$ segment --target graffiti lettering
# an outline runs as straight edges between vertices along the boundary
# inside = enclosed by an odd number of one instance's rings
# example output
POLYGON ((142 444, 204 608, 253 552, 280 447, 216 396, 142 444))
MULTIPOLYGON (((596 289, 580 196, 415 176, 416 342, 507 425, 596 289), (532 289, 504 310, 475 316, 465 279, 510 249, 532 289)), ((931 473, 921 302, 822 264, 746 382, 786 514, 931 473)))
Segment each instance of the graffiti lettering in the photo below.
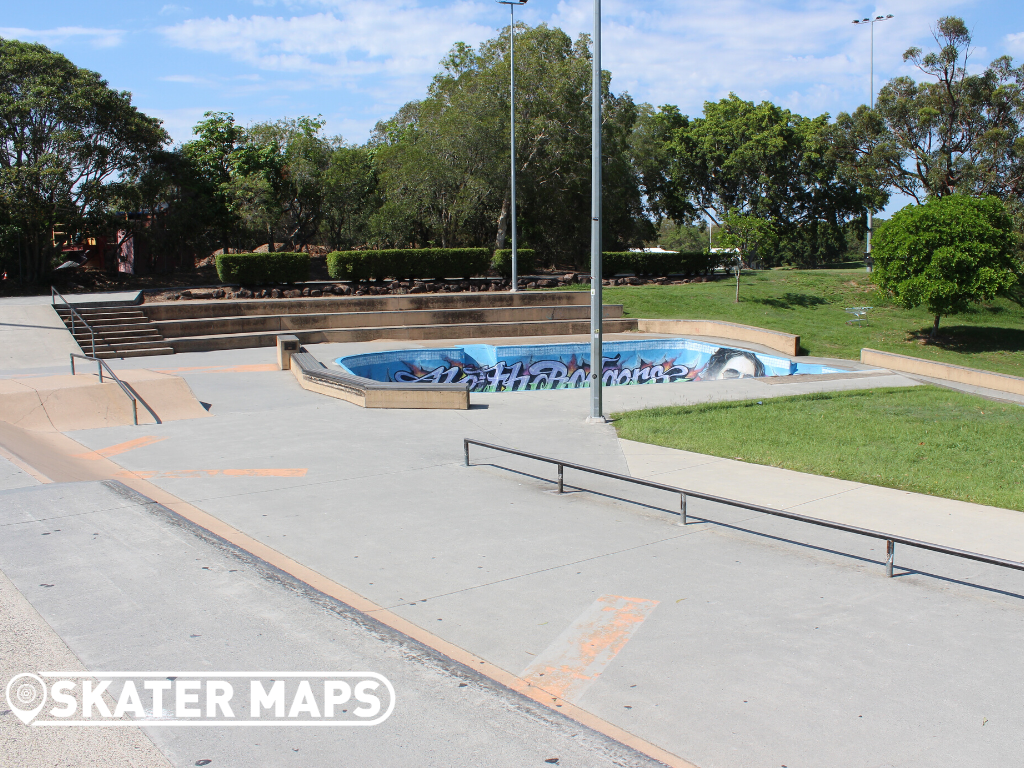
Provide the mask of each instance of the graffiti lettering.
MULTIPOLYGON (((467 383, 473 392, 490 391, 494 392, 554 389, 571 389, 588 387, 589 364, 579 362, 573 357, 568 363, 557 360, 542 360, 528 364, 518 361, 510 365, 500 360, 493 366, 475 366, 451 361, 428 372, 423 372, 410 365, 410 371, 399 371, 394 374, 394 381, 404 383, 467 383)), ((675 382, 692 378, 696 372, 686 366, 667 362, 658 364, 643 362, 638 367, 626 368, 621 366, 619 356, 603 358, 602 384, 609 386, 675 382)))

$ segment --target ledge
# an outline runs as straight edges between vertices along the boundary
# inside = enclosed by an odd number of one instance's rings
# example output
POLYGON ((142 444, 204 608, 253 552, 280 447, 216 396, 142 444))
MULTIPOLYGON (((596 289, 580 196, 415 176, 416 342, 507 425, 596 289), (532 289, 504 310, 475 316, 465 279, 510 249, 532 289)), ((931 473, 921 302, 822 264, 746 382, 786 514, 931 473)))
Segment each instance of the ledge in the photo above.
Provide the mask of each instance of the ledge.
POLYGON ((350 402, 366 408, 465 409, 469 408, 469 384, 408 384, 380 382, 329 369, 311 354, 302 349, 291 356, 290 368, 303 388, 350 402))
POLYGON ((760 344, 795 358, 799 354, 800 336, 722 321, 704 320, 671 320, 637 319, 639 332, 719 337, 760 344))
POLYGON ((912 357, 865 348, 861 352, 861 359, 863 363, 874 365, 896 371, 915 374, 1024 396, 1024 378, 912 357))

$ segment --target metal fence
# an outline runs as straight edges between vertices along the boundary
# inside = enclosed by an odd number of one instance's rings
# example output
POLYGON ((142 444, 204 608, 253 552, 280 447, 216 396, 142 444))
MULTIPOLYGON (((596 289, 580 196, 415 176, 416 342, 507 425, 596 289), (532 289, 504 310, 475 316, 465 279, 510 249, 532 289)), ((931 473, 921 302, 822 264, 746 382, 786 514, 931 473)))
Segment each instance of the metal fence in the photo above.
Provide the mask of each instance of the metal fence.
POLYGON ((680 495, 679 525, 687 525, 687 500, 691 497, 854 534, 886 542, 886 575, 892 578, 895 559, 895 545, 898 544, 1021 571, 1024 571, 1024 563, 990 556, 917 540, 897 535, 807 516, 746 502, 633 477, 476 440, 464 438, 465 465, 470 466, 470 445, 515 455, 557 466, 557 491, 562 494, 564 486, 564 472, 566 468, 680 495))

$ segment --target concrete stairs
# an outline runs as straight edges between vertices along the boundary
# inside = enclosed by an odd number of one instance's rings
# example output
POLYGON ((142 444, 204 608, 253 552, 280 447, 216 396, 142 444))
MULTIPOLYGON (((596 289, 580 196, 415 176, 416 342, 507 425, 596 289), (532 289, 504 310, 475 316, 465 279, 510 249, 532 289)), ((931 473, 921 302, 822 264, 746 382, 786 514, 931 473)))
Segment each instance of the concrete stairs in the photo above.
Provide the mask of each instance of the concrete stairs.
MULTIPOLYGON (((165 340, 155 325, 149 321, 144 312, 137 306, 103 306, 76 308, 77 314, 90 325, 95 333, 95 357, 107 359, 173 354, 174 350, 165 340)), ((93 355, 92 343, 93 335, 77 321, 72 322, 71 311, 66 307, 59 306, 54 308, 84 352, 93 355)))
MULTIPOLYGON (((275 346, 278 333, 294 334, 305 344, 393 339, 415 340, 589 334, 589 292, 529 292, 507 293, 418 294, 410 295, 254 300, 220 300, 153 303, 140 307, 156 331, 176 353, 250 347, 275 346)), ((636 320, 623 318, 621 305, 604 306, 604 326, 606 334, 636 329, 636 320)))

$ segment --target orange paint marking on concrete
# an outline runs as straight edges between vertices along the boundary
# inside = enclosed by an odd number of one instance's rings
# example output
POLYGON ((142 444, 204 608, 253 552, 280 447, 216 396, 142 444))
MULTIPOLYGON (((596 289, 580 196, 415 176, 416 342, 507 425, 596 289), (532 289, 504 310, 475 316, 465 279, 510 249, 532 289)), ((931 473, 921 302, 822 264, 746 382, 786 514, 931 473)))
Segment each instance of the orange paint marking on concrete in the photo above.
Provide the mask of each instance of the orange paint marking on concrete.
POLYGON ((267 363, 265 364, 251 364, 226 367, 218 366, 186 367, 170 369, 152 369, 162 373, 173 374, 187 372, 241 372, 245 373, 250 372, 262 372, 277 371, 281 369, 274 363, 267 363))
POLYGON ((162 441, 167 438, 159 438, 150 436, 146 436, 105 448, 74 455, 78 458, 93 461, 117 455, 162 441))
POLYGON ((655 600, 606 595, 599 598, 523 672, 522 677, 533 685, 560 699, 571 701, 579 698, 585 690, 608 666, 659 602, 655 600))
POLYGON ((143 479, 189 479, 216 476, 220 475, 228 477, 303 477, 307 474, 308 470, 304 468, 285 468, 281 469, 225 469, 201 470, 197 469, 185 470, 152 471, 140 470, 133 471, 123 470, 115 473, 115 477, 120 478, 133 477, 143 479))

